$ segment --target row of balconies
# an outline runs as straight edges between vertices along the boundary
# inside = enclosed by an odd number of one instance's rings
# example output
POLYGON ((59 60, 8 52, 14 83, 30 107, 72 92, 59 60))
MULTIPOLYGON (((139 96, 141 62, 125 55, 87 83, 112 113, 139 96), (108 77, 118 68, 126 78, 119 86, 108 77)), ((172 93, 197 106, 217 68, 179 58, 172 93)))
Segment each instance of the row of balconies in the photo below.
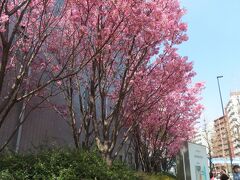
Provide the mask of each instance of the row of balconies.
POLYGON ((234 148, 234 153, 235 155, 240 153, 240 147, 238 148, 234 148))
POLYGON ((237 99, 231 99, 228 103, 226 109, 226 110, 228 113, 235 110, 235 112, 237 108, 235 108, 239 106, 238 100, 239 100, 239 98, 237 99))
POLYGON ((222 149, 227 150, 228 150, 228 146, 227 145, 223 146, 219 145, 217 146, 213 146, 213 149, 220 151, 221 150, 222 152, 222 149))

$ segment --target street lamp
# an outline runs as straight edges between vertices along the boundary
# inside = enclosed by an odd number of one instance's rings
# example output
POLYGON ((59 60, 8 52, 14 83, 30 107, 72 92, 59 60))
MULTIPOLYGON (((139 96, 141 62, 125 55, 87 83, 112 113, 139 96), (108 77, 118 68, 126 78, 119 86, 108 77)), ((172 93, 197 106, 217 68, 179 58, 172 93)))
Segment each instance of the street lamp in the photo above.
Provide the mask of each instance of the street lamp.
MULTIPOLYGON (((225 122, 226 121, 225 117, 225 113, 224 110, 222 97, 220 85, 219 80, 221 78, 223 78, 223 76, 217 76, 218 87, 221 103, 222 112, 223 116, 225 122)), ((230 160, 230 164, 231 166, 230 171, 232 171, 232 169, 231 169, 233 166, 232 161, 233 161, 232 157, 231 148, 229 137, 228 128, 227 126, 227 139, 229 154, 230 160)), ((223 147, 223 142, 222 144, 222 149, 223 147)))
POLYGON ((219 78, 223 78, 223 76, 217 76, 217 79, 219 92, 221 103, 221 105, 223 116, 225 115, 224 110, 222 97, 220 85, 219 80, 219 78))

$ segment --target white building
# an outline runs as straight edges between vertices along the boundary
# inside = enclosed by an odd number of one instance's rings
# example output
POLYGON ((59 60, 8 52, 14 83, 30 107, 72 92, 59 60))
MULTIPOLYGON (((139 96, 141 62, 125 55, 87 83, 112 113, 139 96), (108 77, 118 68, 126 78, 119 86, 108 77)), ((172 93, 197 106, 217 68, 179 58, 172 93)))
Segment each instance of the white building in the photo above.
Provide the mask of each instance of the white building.
POLYGON ((203 145, 207 147, 209 146, 209 143, 211 143, 211 139, 213 134, 213 122, 209 122, 207 123, 204 121, 203 127, 196 127, 196 133, 193 139, 192 138, 192 142, 198 144, 203 145))
POLYGON ((240 134, 239 130, 240 122, 240 92, 231 92, 230 95, 230 99, 227 105, 225 111, 226 109, 226 115, 228 116, 230 127, 230 134, 232 141, 234 151, 234 155, 236 156, 240 156, 240 134))
POLYGON ((203 145, 204 143, 204 138, 203 134, 204 136, 202 128, 198 128, 197 130, 196 128, 196 133, 193 138, 192 141, 193 143, 203 145))

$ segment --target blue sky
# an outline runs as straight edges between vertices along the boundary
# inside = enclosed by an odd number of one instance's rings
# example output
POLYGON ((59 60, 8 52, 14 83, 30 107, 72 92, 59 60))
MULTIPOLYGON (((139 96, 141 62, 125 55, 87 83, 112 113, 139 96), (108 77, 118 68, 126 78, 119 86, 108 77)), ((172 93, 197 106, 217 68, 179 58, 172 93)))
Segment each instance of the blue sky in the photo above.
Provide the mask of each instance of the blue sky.
POLYGON ((194 81, 198 81, 205 82, 206 87, 202 95, 203 97, 202 103, 206 107, 202 118, 205 117, 207 121, 212 121, 216 118, 222 115, 220 100, 218 90, 216 76, 221 75, 225 76, 220 81, 224 105, 226 105, 228 101, 230 92, 233 91, 240 90, 240 0, 181 0, 182 6, 187 10, 187 14, 182 20, 188 23, 188 30, 189 40, 182 45, 179 50, 180 54, 188 56, 190 60, 194 62, 194 68, 197 74, 194 81))

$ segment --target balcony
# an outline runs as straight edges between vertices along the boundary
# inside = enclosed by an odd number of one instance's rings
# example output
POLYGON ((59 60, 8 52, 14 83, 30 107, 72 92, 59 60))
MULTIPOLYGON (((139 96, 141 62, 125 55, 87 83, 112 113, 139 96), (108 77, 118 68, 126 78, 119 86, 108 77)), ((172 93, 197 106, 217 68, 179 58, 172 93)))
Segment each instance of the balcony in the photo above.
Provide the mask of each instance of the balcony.
POLYGON ((234 154, 240 154, 240 146, 239 148, 235 148, 234 150, 234 154))

